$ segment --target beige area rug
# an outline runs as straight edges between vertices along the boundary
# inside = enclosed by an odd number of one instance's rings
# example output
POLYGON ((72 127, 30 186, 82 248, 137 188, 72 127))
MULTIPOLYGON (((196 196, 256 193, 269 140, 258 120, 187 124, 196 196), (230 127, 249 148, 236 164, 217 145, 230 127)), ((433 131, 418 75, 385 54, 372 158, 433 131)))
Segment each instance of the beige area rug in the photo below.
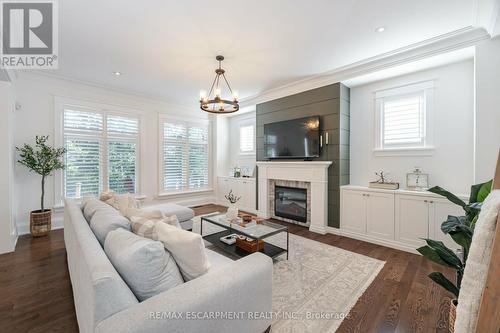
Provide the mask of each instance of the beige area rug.
MULTIPOLYGON (((289 254, 289 260, 286 260, 286 254, 278 257, 274 265, 273 280, 273 312, 278 313, 272 325, 272 332, 308 332, 312 333, 335 332, 354 305, 381 270, 385 262, 302 237, 290 233, 289 254)), ((271 237, 265 240, 276 245, 286 248, 286 234, 282 233, 271 237)), ((207 223, 203 223, 203 235, 221 231, 220 227, 207 223)), ((196 216, 194 220, 193 231, 199 233, 201 216, 196 216)))

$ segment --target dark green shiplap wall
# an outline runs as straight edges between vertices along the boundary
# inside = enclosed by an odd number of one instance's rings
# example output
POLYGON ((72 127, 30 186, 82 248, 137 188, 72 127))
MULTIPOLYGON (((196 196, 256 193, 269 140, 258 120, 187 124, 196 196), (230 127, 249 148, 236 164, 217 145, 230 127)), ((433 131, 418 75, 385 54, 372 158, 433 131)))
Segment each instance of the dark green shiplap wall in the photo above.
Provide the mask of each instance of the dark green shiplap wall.
POLYGON ((266 161, 264 149, 264 124, 316 115, 321 116, 321 126, 320 130, 323 137, 323 147, 319 156, 316 160, 333 162, 328 171, 328 225, 339 228, 340 210, 340 186, 349 184, 349 158, 350 116, 349 110, 350 98, 349 88, 340 83, 330 85, 256 105, 256 127, 257 161, 266 161), (328 131, 329 145, 325 145, 325 136, 328 131))

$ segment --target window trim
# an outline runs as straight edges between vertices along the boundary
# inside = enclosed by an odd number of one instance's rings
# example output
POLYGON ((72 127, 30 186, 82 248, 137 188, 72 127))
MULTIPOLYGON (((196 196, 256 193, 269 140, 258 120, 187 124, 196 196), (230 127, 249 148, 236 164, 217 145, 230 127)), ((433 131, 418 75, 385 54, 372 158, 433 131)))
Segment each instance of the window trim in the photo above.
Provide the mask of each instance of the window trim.
POLYGON ((213 130, 213 124, 211 119, 201 119, 197 118, 173 116, 159 113, 158 116, 158 184, 157 198, 166 198, 187 195, 191 195, 207 193, 213 191, 213 142, 214 136, 212 132, 213 130), (164 169, 163 164, 164 156, 163 152, 164 136, 164 123, 169 121, 176 122, 184 122, 204 125, 208 126, 208 184, 206 188, 196 189, 189 189, 174 191, 166 191, 164 188, 164 169))
POLYGON ((248 121, 241 121, 238 125, 238 151, 239 155, 243 156, 254 155, 256 154, 256 128, 255 123, 252 122, 247 120, 248 121), (252 127, 252 146, 253 146, 251 151, 245 151, 245 152, 241 150, 241 128, 243 128, 244 127, 252 127))
POLYGON ((434 80, 427 80, 394 87, 374 91, 375 116, 374 143, 373 153, 377 156, 428 156, 433 154, 434 150, 434 88, 434 80), (384 99, 413 94, 423 93, 424 97, 424 128, 425 132, 423 145, 414 146, 394 146, 384 147, 382 142, 383 138, 382 128, 383 114, 382 108, 384 99))
MULTIPOLYGON (((106 128, 107 116, 110 115, 126 117, 134 117, 138 119, 138 126, 139 132, 137 136, 136 185, 136 191, 135 195, 141 195, 142 191, 142 145, 144 132, 143 128, 142 113, 138 110, 120 106, 77 99, 58 96, 54 96, 55 113, 54 117, 55 121, 55 133, 54 142, 56 147, 64 147, 64 110, 66 106, 73 106, 83 111, 96 112, 103 114, 103 122, 104 128, 106 128)), ((65 194, 64 187, 64 170, 59 170, 54 173, 54 207, 64 207, 65 194)), ((109 186, 108 172, 108 157, 107 148, 102 151, 102 159, 100 164, 102 176, 103 190, 107 190, 109 186)), ((107 133, 103 129, 102 134, 99 139, 103 147, 107 147, 108 139, 107 133)))

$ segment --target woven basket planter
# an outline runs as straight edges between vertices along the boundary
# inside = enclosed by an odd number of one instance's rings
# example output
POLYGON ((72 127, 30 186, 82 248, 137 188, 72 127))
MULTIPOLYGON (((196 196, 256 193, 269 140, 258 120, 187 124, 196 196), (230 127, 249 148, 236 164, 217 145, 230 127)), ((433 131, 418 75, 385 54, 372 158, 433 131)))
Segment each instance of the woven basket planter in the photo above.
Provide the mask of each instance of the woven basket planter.
POLYGON ((52 210, 46 210, 42 211, 38 210, 30 212, 30 231, 33 237, 39 237, 48 235, 51 229, 51 216, 52 210))
POLYGON ((449 323, 448 328, 450 333, 454 333, 454 325, 456 318, 456 313, 457 301, 455 298, 453 301, 452 299, 450 303, 449 318, 449 323))

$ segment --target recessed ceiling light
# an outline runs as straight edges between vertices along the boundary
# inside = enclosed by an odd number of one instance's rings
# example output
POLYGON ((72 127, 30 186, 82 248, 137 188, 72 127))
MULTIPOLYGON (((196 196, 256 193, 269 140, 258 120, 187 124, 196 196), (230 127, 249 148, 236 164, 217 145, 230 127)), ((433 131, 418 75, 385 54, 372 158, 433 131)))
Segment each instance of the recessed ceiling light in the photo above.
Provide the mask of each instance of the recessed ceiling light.
POLYGON ((386 27, 384 26, 380 26, 379 28, 378 26, 375 30, 375 32, 376 32, 380 33, 385 31, 386 29, 386 27))
POLYGON ((122 72, 116 71, 115 71, 112 73, 116 76, 121 76, 122 74, 122 72))

